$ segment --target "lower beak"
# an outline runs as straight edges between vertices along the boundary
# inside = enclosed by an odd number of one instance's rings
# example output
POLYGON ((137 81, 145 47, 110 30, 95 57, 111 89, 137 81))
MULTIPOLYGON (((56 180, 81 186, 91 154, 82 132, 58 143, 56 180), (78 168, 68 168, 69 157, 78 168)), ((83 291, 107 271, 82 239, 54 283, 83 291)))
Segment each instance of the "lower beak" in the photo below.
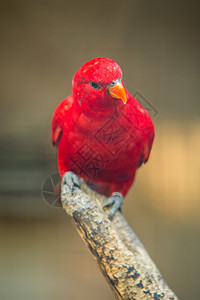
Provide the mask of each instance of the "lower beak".
POLYGON ((121 99, 125 105, 127 101, 127 98, 125 90, 121 82, 117 82, 119 83, 116 83, 116 85, 111 87, 108 89, 109 93, 112 97, 116 99, 121 99))

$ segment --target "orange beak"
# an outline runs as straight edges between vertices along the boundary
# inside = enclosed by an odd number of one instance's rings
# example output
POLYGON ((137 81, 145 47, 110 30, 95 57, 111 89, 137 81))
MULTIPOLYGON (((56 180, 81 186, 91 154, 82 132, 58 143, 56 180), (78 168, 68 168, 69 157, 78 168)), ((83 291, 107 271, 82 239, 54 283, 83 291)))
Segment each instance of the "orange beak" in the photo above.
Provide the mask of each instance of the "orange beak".
POLYGON ((113 98, 120 99, 122 100, 125 105, 127 101, 127 98, 125 90, 121 82, 117 82, 114 86, 112 86, 108 89, 109 93, 113 98))

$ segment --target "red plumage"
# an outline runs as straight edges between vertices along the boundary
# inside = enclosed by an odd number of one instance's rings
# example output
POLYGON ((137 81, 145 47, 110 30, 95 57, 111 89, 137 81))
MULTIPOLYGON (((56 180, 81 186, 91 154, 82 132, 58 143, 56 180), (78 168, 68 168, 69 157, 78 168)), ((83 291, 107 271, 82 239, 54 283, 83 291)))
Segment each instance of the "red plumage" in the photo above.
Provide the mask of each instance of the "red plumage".
POLYGON ((91 183, 93 188, 109 197, 114 192, 120 192, 125 196, 133 182, 137 168, 148 160, 150 153, 154 137, 154 128, 153 123, 148 113, 140 104, 124 87, 122 79, 122 72, 117 63, 110 59, 101 57, 92 60, 83 65, 75 74, 73 81, 73 94, 62 101, 55 110, 52 121, 51 138, 53 145, 58 145, 58 168, 61 176, 68 171, 72 171, 86 181, 91 183))

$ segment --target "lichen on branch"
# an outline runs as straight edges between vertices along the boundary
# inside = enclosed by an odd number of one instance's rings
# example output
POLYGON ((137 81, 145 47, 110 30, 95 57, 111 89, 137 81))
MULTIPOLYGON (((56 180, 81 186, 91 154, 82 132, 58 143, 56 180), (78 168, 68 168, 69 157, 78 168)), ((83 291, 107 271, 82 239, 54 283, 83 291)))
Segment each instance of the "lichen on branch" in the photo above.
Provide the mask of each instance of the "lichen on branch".
POLYGON ((159 271, 149 256, 144 247, 130 227, 128 225, 121 212, 116 213, 111 221, 108 217, 106 211, 102 209, 107 200, 105 197, 93 191, 85 184, 83 180, 79 180, 73 172, 66 172, 63 178, 61 192, 61 198, 64 209, 72 218, 78 232, 97 262, 102 272, 117 299, 152 299, 156 300, 163 299, 169 299, 173 300, 178 299, 173 292, 164 281, 159 271))

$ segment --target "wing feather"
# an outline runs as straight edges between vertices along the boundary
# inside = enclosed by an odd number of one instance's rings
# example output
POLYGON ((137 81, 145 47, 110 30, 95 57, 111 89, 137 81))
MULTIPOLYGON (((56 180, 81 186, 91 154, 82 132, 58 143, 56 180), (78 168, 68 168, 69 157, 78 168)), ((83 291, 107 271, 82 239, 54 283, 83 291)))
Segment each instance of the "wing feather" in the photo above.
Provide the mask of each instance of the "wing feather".
POLYGON ((51 129, 51 139, 52 143, 54 146, 58 146, 58 145, 63 133, 63 124, 65 120, 66 113, 68 112, 71 107, 73 103, 73 97, 71 96, 69 96, 60 103, 59 104, 56 109, 54 113, 52 118, 51 129))

